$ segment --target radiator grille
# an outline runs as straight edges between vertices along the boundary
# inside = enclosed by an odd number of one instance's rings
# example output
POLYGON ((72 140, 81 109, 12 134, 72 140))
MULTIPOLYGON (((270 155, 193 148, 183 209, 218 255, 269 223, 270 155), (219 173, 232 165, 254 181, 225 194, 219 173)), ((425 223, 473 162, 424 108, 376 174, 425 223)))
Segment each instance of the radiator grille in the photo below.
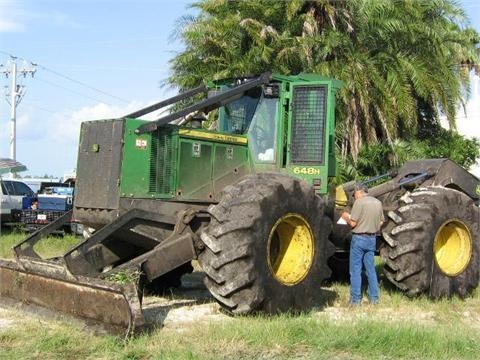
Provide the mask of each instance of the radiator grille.
POLYGON ((294 88, 293 97, 292 126, 291 157, 291 163, 296 164, 303 163, 301 164, 322 165, 324 161, 326 105, 326 86, 308 87, 299 86, 294 88))
POLYGON ((171 194, 173 191, 173 172, 175 168, 175 164, 174 147, 172 133, 172 129, 168 128, 161 128, 152 133, 150 168, 150 173, 149 192, 157 194, 171 194))

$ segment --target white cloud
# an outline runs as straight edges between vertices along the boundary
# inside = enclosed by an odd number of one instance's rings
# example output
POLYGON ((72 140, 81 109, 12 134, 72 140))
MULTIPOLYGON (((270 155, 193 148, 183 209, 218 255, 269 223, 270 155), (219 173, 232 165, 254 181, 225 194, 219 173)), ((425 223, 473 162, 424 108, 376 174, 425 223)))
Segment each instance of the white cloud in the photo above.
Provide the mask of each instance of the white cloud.
POLYGON ((32 11, 25 6, 24 2, 20 1, 6 0, 0 0, 0 33, 17 32, 22 32, 27 30, 27 26, 31 26, 33 22, 39 22, 43 24, 54 25, 60 27, 79 27, 79 23, 66 14, 55 10, 47 12, 32 11))
POLYGON ((460 133, 466 136, 471 137, 475 137, 480 138, 480 76, 472 75, 471 79, 471 83, 472 87, 471 96, 466 106, 466 114, 461 110, 457 116, 457 128, 460 133))
POLYGON ((19 32, 24 30, 24 28, 23 24, 14 21, 10 21, 5 19, 0 18, 0 33, 11 32, 19 32))
MULTIPOLYGON (((57 138, 60 141, 68 141, 73 140, 70 136, 72 136, 77 140, 80 129, 80 124, 85 121, 112 119, 124 116, 148 105, 149 104, 134 101, 124 106, 114 106, 101 103, 88 107, 84 107, 71 113, 71 114, 66 115, 63 121, 55 121, 57 130, 53 136, 57 138), (70 134, 66 138, 64 134, 70 134)), ((143 117, 143 119, 154 119, 157 117, 157 113, 153 113, 148 116, 143 117)))
MULTIPOLYGON (((34 113, 23 115, 17 118, 17 159, 25 163, 29 169, 29 174, 37 175, 46 173, 60 176, 58 168, 67 171, 76 167, 76 157, 81 123, 85 121, 112 119, 121 117, 151 104, 136 102, 132 102, 124 106, 115 106, 101 103, 48 117, 42 117, 40 121, 34 113)), ((6 125, 1 127, 7 129, 6 134, 2 133, 1 138, 8 139, 10 131, 6 125)), ((158 111, 145 118, 154 119, 160 116, 158 111)))
MULTIPOLYGON (((456 121, 457 130, 460 134, 469 138, 476 138, 480 139, 480 77, 472 72, 471 75, 471 95, 466 104, 465 109, 459 109, 457 114, 456 121)), ((480 177, 480 159, 477 159, 477 163, 468 170, 478 177, 480 177)), ((440 120, 444 128, 449 128, 445 118, 440 120)))
POLYGON ((136 102, 132 102, 124 106, 114 106, 103 103, 99 103, 92 106, 86 106, 73 111, 67 111, 48 117, 43 117, 40 119, 30 112, 17 118, 17 136, 21 135, 22 139, 26 141, 43 141, 47 144, 51 143, 66 144, 77 143, 80 129, 80 124, 85 121, 112 119, 120 117, 132 112, 146 105, 136 102))
POLYGON ((21 18, 21 8, 19 4, 15 2, 8 0, 0 0, 0 33, 5 32, 16 32, 23 31, 24 27, 23 22, 21 18))
POLYGON ((93 106, 84 107, 69 114, 62 115, 63 120, 58 119, 55 121, 56 125, 56 130, 52 137, 56 140, 63 142, 77 141, 80 129, 80 124, 85 121, 108 119, 116 118, 124 115, 133 110, 135 104, 131 103, 124 107, 108 105, 104 103, 100 103, 93 106))
MULTIPOLYGON (((457 126, 459 133, 470 138, 474 137, 480 139, 480 76, 471 74, 471 83, 472 87, 471 96, 466 106, 466 115, 462 111, 457 117, 457 126)), ((470 170, 475 175, 480 178, 480 158, 477 162, 470 170)))

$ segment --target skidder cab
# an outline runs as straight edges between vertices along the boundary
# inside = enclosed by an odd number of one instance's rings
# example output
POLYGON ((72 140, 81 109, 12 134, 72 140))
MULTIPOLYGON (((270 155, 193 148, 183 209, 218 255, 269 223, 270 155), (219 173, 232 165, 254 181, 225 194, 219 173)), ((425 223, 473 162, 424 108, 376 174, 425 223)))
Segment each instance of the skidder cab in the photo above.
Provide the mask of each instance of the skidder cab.
MULTIPOLYGON (((130 120, 126 120, 131 138, 124 141, 150 145, 144 150, 150 151, 150 157, 144 157, 144 171, 148 170, 148 191, 154 196, 208 201, 217 200, 224 186, 231 183, 249 173, 270 171, 279 172, 306 180, 311 184, 315 184, 318 192, 326 193, 328 174, 333 174, 335 164, 332 150, 334 131, 334 94, 340 83, 317 75, 282 76, 265 74, 258 78, 250 79, 236 79, 212 85, 207 99, 154 122, 134 122, 129 127, 130 120), (216 112, 215 131, 198 127, 199 120, 194 116, 184 119, 181 127, 167 124, 200 111, 203 115, 216 112), (170 168, 173 173, 165 173, 170 168), (178 147, 178 153, 172 150, 178 147)), ((126 188, 124 194, 135 193, 126 188)), ((121 183, 128 187, 128 178, 121 183)))

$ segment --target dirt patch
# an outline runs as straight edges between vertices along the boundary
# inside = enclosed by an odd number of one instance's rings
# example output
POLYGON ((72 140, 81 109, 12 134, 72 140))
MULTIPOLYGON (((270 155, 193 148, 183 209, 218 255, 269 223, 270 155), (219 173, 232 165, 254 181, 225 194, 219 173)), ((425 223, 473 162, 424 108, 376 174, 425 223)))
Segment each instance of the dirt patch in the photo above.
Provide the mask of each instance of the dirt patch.
POLYGON ((15 326, 15 323, 13 319, 8 319, 9 315, 6 309, 1 309, 0 307, 0 331, 11 328, 15 326))
MULTIPOLYGON (((24 307, 9 299, 4 299, 2 298, 0 302, 0 332, 14 328, 22 326, 28 318, 28 314, 24 314, 20 309, 24 307)), ((42 309, 38 309, 38 313, 41 313, 42 309)))
MULTIPOLYGON (((203 281, 204 274, 200 271, 185 275, 182 279, 182 287, 174 290, 163 296, 145 296, 143 303, 143 312, 148 323, 157 328, 181 333, 193 325, 231 321, 235 319, 224 313, 205 287, 203 281)), ((459 309, 446 310, 439 308, 438 313, 430 307, 423 308, 412 303, 390 305, 387 293, 379 306, 372 306, 365 304, 357 308, 348 307, 342 300, 335 301, 335 305, 326 307, 316 312, 314 316, 320 319, 326 319, 336 322, 353 322, 365 320, 372 320, 402 323, 412 323, 430 326, 443 322, 448 323, 449 316, 471 328, 480 329, 480 310, 479 301, 475 299, 459 309)), ((78 325, 79 328, 86 328, 90 331, 99 334, 105 333, 105 329, 98 324, 94 324, 64 315, 36 306, 22 304, 3 298, 0 303, 0 333, 29 322, 33 318, 42 323, 47 323, 56 320, 78 325)))
POLYGON ((37 322, 46 324, 52 321, 65 321, 71 324, 75 324, 79 327, 88 326, 85 322, 77 318, 59 313, 43 307, 31 304, 27 304, 6 298, 0 298, 0 332, 6 330, 23 326, 29 323, 33 319, 37 322))
POLYGON ((360 320, 371 320, 391 322, 398 322, 402 323, 415 322, 416 324, 433 325, 435 322, 435 313, 430 311, 426 311, 419 309, 412 311, 412 309, 398 308, 388 308, 376 306, 364 305, 363 306, 354 308, 350 307, 344 307, 338 306, 325 308, 323 311, 317 313, 317 317, 325 317, 330 320, 335 321, 354 322, 360 320))
POLYGON ((161 326, 165 328, 172 329, 182 330, 189 324, 216 321, 225 321, 231 318, 229 316, 221 312, 221 308, 212 297, 204 285, 203 280, 204 274, 199 272, 184 275, 182 279, 182 287, 178 289, 172 290, 170 294, 162 297, 158 296, 145 296, 142 308, 147 322, 155 326, 161 326))

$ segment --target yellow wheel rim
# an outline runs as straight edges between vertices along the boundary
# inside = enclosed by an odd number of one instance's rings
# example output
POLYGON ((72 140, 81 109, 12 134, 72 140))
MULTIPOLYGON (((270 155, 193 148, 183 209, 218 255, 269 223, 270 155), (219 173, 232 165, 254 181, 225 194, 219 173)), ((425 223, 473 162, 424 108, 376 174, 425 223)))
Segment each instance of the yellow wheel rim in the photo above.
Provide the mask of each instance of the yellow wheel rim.
POLYGON ((472 254, 472 237, 470 232, 466 225, 461 220, 449 220, 442 225, 437 232, 434 242, 434 253, 437 265, 443 273, 449 276, 456 276, 463 272, 469 264, 472 254))
POLYGON ((289 213, 279 219, 272 228, 269 236, 267 248, 268 262, 269 268, 276 280, 285 285, 290 286, 294 285, 302 281, 308 273, 312 265, 314 256, 314 238, 313 233, 308 223, 305 218, 298 214, 289 213))

